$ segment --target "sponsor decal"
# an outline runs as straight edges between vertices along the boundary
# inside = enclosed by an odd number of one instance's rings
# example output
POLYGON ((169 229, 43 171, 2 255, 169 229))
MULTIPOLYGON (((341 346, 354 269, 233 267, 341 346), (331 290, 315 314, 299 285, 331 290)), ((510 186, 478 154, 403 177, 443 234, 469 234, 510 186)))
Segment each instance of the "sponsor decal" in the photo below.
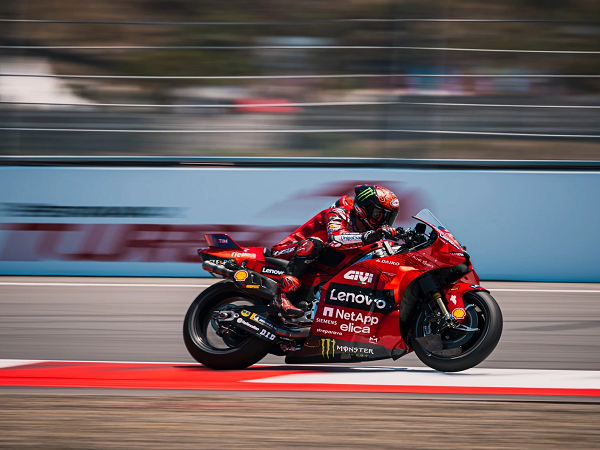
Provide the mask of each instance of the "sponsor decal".
POLYGON ((369 342, 373 344, 377 344, 379 340, 379 338, 375 337, 370 337, 369 340, 369 342))
POLYGON ((452 315, 457 319, 462 319, 466 316, 466 312, 465 309, 461 308, 457 308, 453 310, 452 315))
POLYGON ((219 265, 223 265, 228 262, 235 262, 235 260, 231 259, 225 259, 227 260, 219 259, 207 259, 203 261, 206 262, 211 262, 219 265))
POLYGON ((237 281, 243 281, 247 279, 249 275, 247 271, 243 270, 238 270, 234 275, 234 279, 237 281))
POLYGON ((243 325, 248 328, 258 332, 260 331, 259 327, 258 327, 255 325, 248 322, 241 317, 240 316, 237 320, 237 323, 239 323, 243 325))
POLYGON ((426 259, 418 255, 412 255, 412 258, 418 263, 419 263, 424 266, 432 269, 436 267, 430 262, 426 259))
POLYGON ((329 294, 326 300, 326 304, 340 306, 350 308, 366 310, 381 310, 386 308, 386 302, 382 299, 372 298, 372 290, 365 290, 365 291, 348 286, 336 284, 332 284, 330 287, 329 294))
POLYGON ((345 324, 341 324, 340 326, 340 330, 346 332, 354 333, 359 334, 371 334, 371 330, 369 326, 364 326, 356 325, 353 323, 347 323, 345 324))
POLYGON ((251 315, 252 313, 246 310, 242 310, 240 314, 245 317, 247 317, 251 315))
POLYGON ((272 341, 275 340, 276 336, 276 335, 264 329, 261 329, 259 334, 262 336, 263 336, 272 341))
POLYGON ((344 276, 345 279, 357 281, 359 285, 360 284, 366 285, 372 283, 374 274, 370 273, 359 271, 352 270, 345 273, 344 276))
POLYGON ((464 253, 460 252, 450 252, 450 254, 454 256, 458 256, 460 257, 464 256, 464 253))
POLYGON ((328 359, 336 357, 335 356, 335 347, 336 343, 335 339, 323 338, 325 339, 321 339, 321 343, 322 355, 323 357, 328 359))
POLYGON ((378 317, 365 314, 353 311, 346 311, 338 308, 324 307, 323 312, 323 317, 331 317, 332 319, 317 318, 316 321, 322 323, 326 323, 332 325, 337 325, 337 320, 333 320, 333 318, 346 321, 339 326, 340 331, 361 334, 371 334, 371 325, 376 325, 380 322, 378 317))
POLYGON ((399 200, 396 198, 391 201, 391 206, 395 208, 399 207, 399 200))
POLYGON ((337 325, 337 321, 329 319, 317 318, 314 320, 318 323, 322 323, 332 325, 337 325))
POLYGON ((457 304, 456 295, 451 295, 449 301, 453 303, 455 305, 457 304))
POLYGON ((219 243, 223 243, 226 244, 231 242, 227 239, 218 238, 215 240, 219 243))
POLYGON ((234 258, 251 257, 256 256, 252 253, 242 252, 232 252, 231 256, 234 258))
POLYGON ((262 286, 258 284, 244 284, 243 283, 242 288, 253 289, 258 289, 262 286))
POLYGON ((477 284, 474 284, 470 285, 470 288, 474 289, 478 289, 483 288, 479 285, 477 284))
POLYGON ((456 284, 458 285, 454 285, 450 290, 451 291, 455 291, 460 289, 460 284, 456 284))
POLYGON ((294 252, 296 247, 292 247, 273 252, 273 256, 275 257, 293 252, 293 250, 294 252))
POLYGON ((250 319, 256 322, 273 329, 276 328, 275 325, 261 316, 255 313, 251 313, 253 314, 250 317, 250 319))
POLYGON ((370 348, 357 347, 341 345, 336 345, 336 352, 346 354, 353 356, 362 357, 367 357, 374 354, 374 349, 370 348))
POLYGON ((372 196, 376 195, 374 189, 369 187, 361 192, 356 196, 356 200, 361 201, 362 201, 372 196))
MULTIPOLYGON (((215 225, 183 225, 140 223, 131 224, 97 223, 49 223, 32 222, 28 223, 8 223, 0 224, 2 238, 0 238, 0 261, 18 261, 39 262, 45 266, 55 261, 108 263, 115 262, 153 263, 160 262, 194 264, 198 262, 197 254, 190 250, 198 246, 198 236, 216 234, 222 230, 215 230, 215 225), (36 243, 22 246, 21 242, 36 243)), ((288 234, 295 230, 296 226, 285 226, 267 229, 262 227, 237 225, 227 228, 243 236, 251 236, 251 242, 241 240, 240 245, 271 246, 273 233, 288 234)), ((221 255, 216 256, 204 254, 203 258, 222 262, 230 259, 232 249, 228 249, 221 255)))
POLYGON ((334 335, 341 336, 342 334, 342 333, 338 331, 326 330, 321 329, 317 329, 316 332, 320 334, 327 335, 334 335))
POLYGON ((345 209, 339 207, 334 209, 330 212, 328 220, 331 221, 336 221, 341 222, 343 219, 343 221, 347 221, 347 217, 345 209))
POLYGON ((266 266, 261 268, 261 274, 280 276, 284 273, 284 269, 278 268, 267 267, 266 266))
POLYGON ((340 319, 361 322, 365 324, 375 325, 379 323, 379 318, 375 316, 366 315, 359 312, 350 311, 346 311, 336 308, 335 313, 335 317, 340 319))
POLYGON ((3 203, 3 212, 5 216, 20 217, 104 217, 108 218, 113 217, 155 217, 166 218, 181 217, 187 208, 175 207, 151 207, 129 206, 74 206, 28 203, 3 203))
POLYGON ((383 259, 376 259, 376 262, 388 264, 396 266, 400 266, 402 264, 398 263, 400 262, 394 261, 383 259))
POLYGON ((439 231, 438 236, 443 240, 449 244, 456 248, 460 251, 462 251, 462 248, 456 243, 455 239, 451 233, 447 232, 445 233, 441 231, 439 231))

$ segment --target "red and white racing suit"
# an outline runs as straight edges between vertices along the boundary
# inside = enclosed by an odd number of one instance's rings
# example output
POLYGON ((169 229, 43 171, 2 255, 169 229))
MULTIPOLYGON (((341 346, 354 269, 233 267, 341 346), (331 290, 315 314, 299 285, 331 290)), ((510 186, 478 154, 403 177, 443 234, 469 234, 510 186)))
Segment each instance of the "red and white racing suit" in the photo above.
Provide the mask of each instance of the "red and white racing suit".
POLYGON ((307 222, 281 241, 272 247, 272 253, 273 257, 289 260, 298 253, 298 256, 304 256, 298 247, 308 239, 312 238, 316 240, 320 240, 326 247, 336 248, 341 250, 352 249, 363 246, 362 235, 357 226, 352 206, 343 202, 341 206, 329 208, 321 211, 307 222))

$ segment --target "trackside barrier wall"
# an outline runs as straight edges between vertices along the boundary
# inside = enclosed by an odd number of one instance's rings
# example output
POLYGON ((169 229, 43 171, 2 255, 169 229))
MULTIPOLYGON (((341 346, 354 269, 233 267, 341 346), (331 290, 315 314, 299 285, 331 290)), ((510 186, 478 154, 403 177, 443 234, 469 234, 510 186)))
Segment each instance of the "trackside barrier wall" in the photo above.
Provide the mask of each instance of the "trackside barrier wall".
POLYGON ((220 168, 0 167, 0 274, 9 275, 181 276, 186 277, 206 276, 195 250, 206 245, 202 234, 224 230, 243 244, 271 246, 342 195, 352 193, 354 184, 365 182, 381 184, 393 190, 401 200, 401 212, 396 225, 413 226, 415 222, 410 216, 428 207, 467 248, 482 279, 581 282, 600 282, 598 228, 600 221, 600 172, 501 170, 464 170, 316 168, 220 168))

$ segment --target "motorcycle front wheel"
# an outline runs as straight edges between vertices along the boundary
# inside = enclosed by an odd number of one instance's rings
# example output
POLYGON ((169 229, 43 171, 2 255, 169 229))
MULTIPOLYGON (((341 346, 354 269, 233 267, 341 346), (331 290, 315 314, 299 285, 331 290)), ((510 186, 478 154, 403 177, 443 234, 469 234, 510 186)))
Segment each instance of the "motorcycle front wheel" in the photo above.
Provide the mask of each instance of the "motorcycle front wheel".
POLYGON ((263 301, 252 297, 238 290, 231 281, 223 281, 215 284, 201 293, 190 306, 184 320, 183 335, 185 346, 192 357, 200 363, 210 368, 220 370, 230 370, 243 369, 256 363, 267 355, 271 347, 272 343, 257 338, 244 331, 237 329, 228 335, 220 336, 216 332, 220 328, 212 317, 214 311, 229 309, 233 307, 257 305, 263 301))
POLYGON ((409 340, 412 348, 422 362, 433 369, 445 372, 459 372, 473 367, 481 363, 492 353, 499 341, 502 333, 503 319, 501 311, 497 303, 491 295, 484 291, 470 291, 465 294, 463 299, 467 315, 463 324, 471 328, 477 328, 478 331, 466 331, 449 329, 440 333, 443 349, 436 351, 429 351, 419 343, 419 338, 427 336, 430 325, 426 312, 422 308, 415 316, 409 340))

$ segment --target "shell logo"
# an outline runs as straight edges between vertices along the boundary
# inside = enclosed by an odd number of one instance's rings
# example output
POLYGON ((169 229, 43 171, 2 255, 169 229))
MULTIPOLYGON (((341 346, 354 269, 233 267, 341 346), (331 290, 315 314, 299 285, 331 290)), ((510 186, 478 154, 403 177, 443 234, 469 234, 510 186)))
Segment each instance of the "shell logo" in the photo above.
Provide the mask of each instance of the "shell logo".
POLYGON ((247 279, 248 277, 248 272, 244 270, 239 270, 241 271, 237 271, 234 275, 235 280, 238 281, 243 281, 247 279))
POLYGON ((466 312, 465 309, 461 308, 457 308, 452 311, 452 315, 457 319, 462 319, 466 316, 466 312))

